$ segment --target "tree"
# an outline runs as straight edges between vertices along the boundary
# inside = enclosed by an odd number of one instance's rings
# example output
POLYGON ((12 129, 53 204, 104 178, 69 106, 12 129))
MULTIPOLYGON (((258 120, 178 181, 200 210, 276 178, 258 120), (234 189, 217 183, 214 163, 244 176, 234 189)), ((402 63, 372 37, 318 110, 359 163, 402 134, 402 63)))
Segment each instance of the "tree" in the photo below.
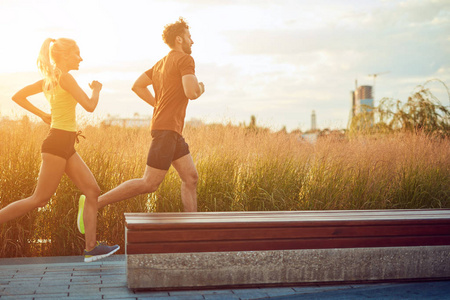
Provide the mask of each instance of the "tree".
POLYGON ((441 83, 445 88, 450 99, 450 93, 448 88, 444 82, 435 79, 426 82, 422 85, 417 86, 414 93, 408 99, 406 103, 390 98, 384 98, 380 100, 380 103, 372 112, 362 113, 354 117, 350 126, 350 131, 355 132, 375 133, 399 131, 435 133, 449 137, 450 135, 450 108, 440 103, 439 101, 426 86, 429 82, 436 81, 441 83), (371 117, 367 114, 375 114, 378 120, 371 128, 360 128, 361 121, 371 117))

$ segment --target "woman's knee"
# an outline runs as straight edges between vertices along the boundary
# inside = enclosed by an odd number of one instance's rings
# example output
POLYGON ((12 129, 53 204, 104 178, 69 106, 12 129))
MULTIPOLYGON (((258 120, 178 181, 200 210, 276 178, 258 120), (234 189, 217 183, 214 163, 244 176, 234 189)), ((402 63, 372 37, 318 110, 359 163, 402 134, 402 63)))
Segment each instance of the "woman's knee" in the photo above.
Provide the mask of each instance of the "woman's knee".
POLYGON ((92 186, 89 189, 83 193, 85 194, 87 199, 95 199, 96 202, 97 200, 97 199, 100 195, 101 194, 101 190, 99 186, 97 184, 92 186))
POLYGON ((33 203, 35 208, 41 208, 46 206, 50 200, 51 198, 51 196, 44 196, 38 195, 34 195, 31 197, 32 203, 33 203))

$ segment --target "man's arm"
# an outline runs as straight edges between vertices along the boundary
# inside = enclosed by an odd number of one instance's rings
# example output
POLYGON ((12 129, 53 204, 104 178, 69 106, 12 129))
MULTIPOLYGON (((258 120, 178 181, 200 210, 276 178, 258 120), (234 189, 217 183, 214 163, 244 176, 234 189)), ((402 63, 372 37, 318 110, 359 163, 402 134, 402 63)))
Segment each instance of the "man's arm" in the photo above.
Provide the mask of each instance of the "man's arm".
POLYGON ((182 81, 184 92, 187 98, 191 100, 195 100, 203 94, 205 90, 204 84, 201 82, 199 83, 196 76, 193 74, 187 74, 189 75, 185 75, 182 77, 182 81))
POLYGON ((152 84, 152 81, 144 72, 135 82, 132 87, 132 91, 133 91, 142 99, 149 104, 154 107, 156 103, 154 96, 153 96, 148 88, 148 86, 152 84))

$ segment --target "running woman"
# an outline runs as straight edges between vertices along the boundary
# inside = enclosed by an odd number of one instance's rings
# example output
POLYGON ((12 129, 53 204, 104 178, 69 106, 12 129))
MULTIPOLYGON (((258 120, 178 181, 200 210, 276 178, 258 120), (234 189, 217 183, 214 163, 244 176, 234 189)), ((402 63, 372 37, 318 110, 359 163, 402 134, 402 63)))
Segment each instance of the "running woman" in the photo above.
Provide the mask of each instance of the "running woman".
MULTIPOLYGON (((152 142, 149 150, 145 172, 142 178, 129 180, 99 197, 98 208, 142 194, 155 192, 158 187, 162 182, 171 165, 176 169, 182 181, 181 190, 181 198, 185 212, 197 212, 197 194, 196 190, 198 178, 198 174, 187 144, 182 135, 186 110, 189 100, 194 100, 201 96, 205 90, 204 83, 198 82, 195 72, 195 62, 191 55, 191 48, 194 43, 190 35, 189 27, 182 17, 176 22, 165 26, 163 33, 163 40, 171 50, 168 54, 140 76, 133 85, 132 90, 143 100, 154 108, 151 128, 152 142), (149 90, 149 85, 153 86, 155 97, 149 90)), ((83 221, 83 195, 79 202, 79 211, 78 220, 83 221)), ((78 229, 83 233, 83 225, 79 223, 78 229)))
POLYGON ((22 88, 11 98, 19 105, 39 117, 46 123, 51 125, 49 132, 41 147, 42 162, 36 188, 32 196, 12 203, 0 210, 0 224, 21 216, 34 209, 45 206, 55 192, 65 172, 86 197, 84 220, 86 230, 85 241, 84 262, 91 262, 113 254, 120 248, 118 245, 110 246, 97 242, 96 237, 97 215, 97 201, 101 191, 92 173, 73 147, 77 139, 76 108, 78 102, 87 112, 93 112, 97 106, 102 84, 95 80, 89 85, 92 90, 90 99, 79 86, 70 71, 79 69, 79 65, 82 60, 79 48, 74 40, 65 38, 54 39, 48 38, 44 42, 41 48, 37 62, 38 68, 43 75, 44 79, 22 88), (43 92, 51 107, 51 114, 44 112, 28 101, 28 97, 43 92))

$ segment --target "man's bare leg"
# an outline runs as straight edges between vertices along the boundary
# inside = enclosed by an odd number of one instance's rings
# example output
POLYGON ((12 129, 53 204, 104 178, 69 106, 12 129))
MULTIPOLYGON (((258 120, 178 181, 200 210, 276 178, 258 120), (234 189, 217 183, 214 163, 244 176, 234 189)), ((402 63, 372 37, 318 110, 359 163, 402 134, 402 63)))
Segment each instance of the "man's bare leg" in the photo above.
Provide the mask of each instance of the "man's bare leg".
POLYGON ((145 172, 143 177, 138 179, 132 179, 124 182, 115 188, 100 196, 98 201, 98 207, 99 209, 107 205, 131 198, 141 194, 148 193, 152 193, 156 190, 163 180, 167 172, 166 170, 162 170, 146 166, 145 172))
POLYGON ((198 174, 193 161, 192 156, 188 154, 172 162, 172 164, 177 171, 182 181, 181 190, 181 197, 185 212, 197 212, 197 190, 198 174))

